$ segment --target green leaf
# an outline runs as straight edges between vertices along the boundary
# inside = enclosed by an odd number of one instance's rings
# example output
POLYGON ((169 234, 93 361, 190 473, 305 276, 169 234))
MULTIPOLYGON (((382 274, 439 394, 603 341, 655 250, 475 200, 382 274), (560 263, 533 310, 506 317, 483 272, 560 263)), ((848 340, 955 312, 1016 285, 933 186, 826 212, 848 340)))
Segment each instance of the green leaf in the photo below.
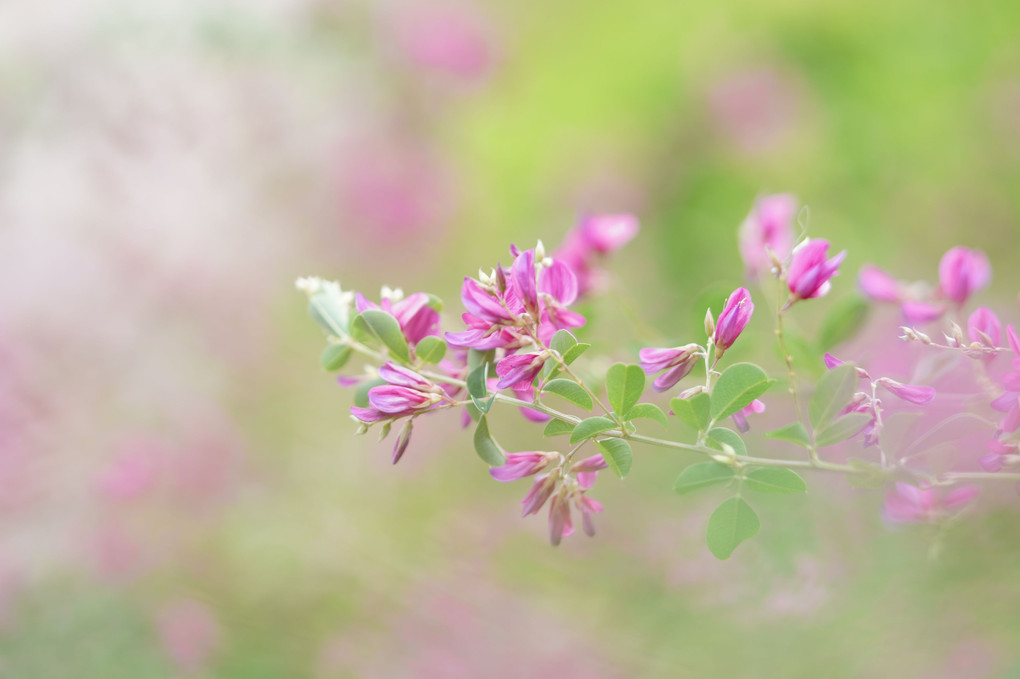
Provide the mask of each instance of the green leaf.
POLYGON ((492 401, 485 400, 488 395, 487 385, 488 367, 488 363, 482 363, 469 373, 466 381, 468 393, 477 409, 483 413, 487 413, 491 405, 492 401))
POLYGON ((585 343, 577 343, 566 352, 563 356, 563 360, 567 365, 571 364, 587 350, 591 347, 591 344, 585 343))
POLYGON ((776 467, 777 468, 759 468, 748 473, 745 478, 745 485, 751 490, 762 493, 779 494, 792 494, 805 493, 807 489, 805 482, 797 473, 789 469, 776 467))
POLYGON ((779 429, 766 433, 765 438, 781 440, 793 443, 808 449, 811 449, 811 443, 810 436, 804 425, 799 422, 795 422, 779 429))
POLYGON ((331 291, 323 290, 310 297, 308 309, 311 316, 328 334, 341 337, 350 332, 351 324, 351 305, 342 303, 338 296, 331 291))
POLYGON ((863 429, 871 420, 871 415, 864 413, 850 413, 837 419, 816 432, 816 446, 825 447, 837 444, 851 437, 863 429))
POLYGON ((575 424, 565 421, 556 419, 552 419, 547 424, 543 433, 544 436, 553 436, 565 434, 572 432, 575 428, 575 424))
POLYGON ((596 447, 602 454, 608 466, 616 475, 622 479, 629 473, 632 465, 632 451, 630 446, 626 441, 614 438, 595 442, 596 447))
POLYGON ((367 380, 359 384, 355 390, 354 399, 354 405, 359 407, 366 408, 370 406, 368 399, 368 391, 373 387, 387 384, 384 380, 376 378, 378 379, 367 380))
POLYGON ((320 362, 323 368, 328 371, 337 371, 344 367, 350 358, 353 352, 350 346, 343 344, 330 344, 323 351, 320 358, 320 362))
POLYGON ((819 382, 809 405, 809 417, 812 427, 817 431, 828 425, 849 402, 856 390, 857 378, 856 367, 848 363, 835 368, 824 375, 819 382))
POLYGON ((760 528, 760 522, 758 516, 746 501, 738 497, 734 497, 724 502, 714 511, 709 520, 706 538, 708 546, 713 555, 720 560, 728 559, 739 544, 757 534, 760 528))
POLYGON ((553 393, 589 411, 593 408, 593 403, 591 398, 580 385, 572 380, 566 379, 555 379, 545 384, 543 388, 543 393, 553 393))
POLYGON ((506 459, 502 451, 490 435, 486 416, 482 416, 479 420, 473 437, 475 449, 480 458, 492 467, 501 466, 506 463, 506 459))
POLYGON ((629 411, 639 400, 644 390, 645 382, 645 373, 639 366, 618 363, 611 366, 606 376, 606 384, 607 394, 610 405, 617 414, 626 418, 629 411))
POLYGON ((606 431, 617 429, 617 425, 611 420, 605 417, 598 416, 583 420, 575 426, 570 438, 570 443, 576 443, 593 437, 606 431))
POLYGON ((767 390, 771 383, 765 372, 757 365, 750 363, 737 363, 726 369, 718 379, 711 394, 711 418, 717 421, 722 418, 733 414, 746 406, 767 390))
POLYGON ((819 336, 819 346, 823 351, 831 349, 855 336, 864 326, 870 311, 870 305, 860 297, 855 296, 843 300, 830 308, 823 321, 819 336))
POLYGON ((681 420, 698 431, 704 431, 708 426, 710 419, 710 397, 707 393, 701 392, 685 399, 673 398, 670 403, 671 409, 681 420))
POLYGON ((383 343, 395 359, 403 363, 408 363, 410 359, 409 347, 397 320, 391 314, 379 309, 367 309, 360 316, 373 335, 383 343))
POLYGON ((554 334, 549 343, 549 348, 556 352, 562 357, 570 349, 577 344, 577 340, 569 330, 561 329, 554 334))
POLYGON ((674 485, 675 493, 684 494, 710 486, 728 482, 734 478, 734 470, 727 465, 717 462, 703 462, 688 466, 679 475, 674 485))
POLYGON ((429 302, 428 300, 427 305, 428 306, 437 312, 441 312, 444 305, 442 299, 435 295, 428 293, 429 302))
POLYGON ((631 408, 627 416, 628 420, 639 419, 652 419, 659 423, 664 427, 668 427, 668 420, 664 412, 657 405, 650 403, 640 403, 631 408))
POLYGON ((747 456, 746 446, 742 438, 734 431, 724 427, 716 427, 707 433, 710 440, 730 446, 738 456, 747 456))
POLYGON ((444 358, 447 351, 447 346, 445 342, 442 338, 435 336, 426 336, 416 345, 415 352, 418 359, 430 364, 437 364, 444 358))

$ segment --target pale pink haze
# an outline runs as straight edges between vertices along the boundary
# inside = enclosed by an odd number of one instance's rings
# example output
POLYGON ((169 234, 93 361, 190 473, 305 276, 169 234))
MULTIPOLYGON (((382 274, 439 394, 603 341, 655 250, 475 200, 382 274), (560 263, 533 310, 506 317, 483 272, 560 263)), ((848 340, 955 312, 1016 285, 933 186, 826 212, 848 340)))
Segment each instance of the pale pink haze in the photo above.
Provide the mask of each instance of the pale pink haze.
POLYGON ((928 522, 943 518, 961 509, 978 495, 979 489, 974 486, 963 486, 940 492, 932 488, 920 488, 904 483, 897 483, 887 491, 885 498, 884 515, 889 522, 900 523, 928 522))
POLYGON ((490 27, 484 22, 482 17, 465 5, 450 3, 408 3, 402 7, 393 20, 397 45, 409 61, 421 68, 435 71, 460 80, 475 81, 482 79, 490 72, 494 61, 494 52, 490 27))
POLYGON ((941 317, 946 311, 945 305, 932 300, 930 291, 926 290, 918 293, 909 285, 897 280, 880 268, 871 264, 861 267, 858 278, 858 284, 861 291, 865 296, 874 301, 900 304, 902 314, 907 322, 913 324, 928 323, 941 317))
POLYGON ((572 230, 568 233, 559 249, 554 254, 554 259, 562 262, 572 270, 576 277, 578 295, 582 296, 591 291, 603 287, 605 278, 600 262, 604 257, 617 251, 635 237, 639 230, 639 222, 636 216, 629 214, 600 214, 583 216, 572 230))
POLYGON ((981 251, 958 246, 951 249, 944 255, 939 264, 939 285, 942 295, 947 299, 962 305, 975 292, 987 286, 991 279, 991 268, 986 255, 981 251))
POLYGON ((186 599, 173 602, 165 606, 158 615, 158 629, 165 649, 180 671, 195 672, 207 667, 211 656, 220 641, 220 628, 210 608, 201 602, 186 599))
POLYGON ((772 258, 768 255, 770 251, 782 262, 790 253, 794 238, 793 221, 798 209, 797 198, 791 194, 776 194, 764 196, 757 199, 750 213, 741 225, 738 234, 739 249, 748 277, 754 278, 770 271, 773 266, 772 258))

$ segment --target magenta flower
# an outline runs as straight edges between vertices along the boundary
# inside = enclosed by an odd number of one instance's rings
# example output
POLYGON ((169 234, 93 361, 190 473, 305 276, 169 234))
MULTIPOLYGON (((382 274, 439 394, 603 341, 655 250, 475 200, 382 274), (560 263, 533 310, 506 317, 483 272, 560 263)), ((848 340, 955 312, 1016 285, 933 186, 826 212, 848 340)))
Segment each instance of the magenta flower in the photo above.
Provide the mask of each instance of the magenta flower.
POLYGON ((558 471, 554 470, 554 472, 536 477, 534 484, 521 502, 522 508, 522 516, 527 516, 538 512, 552 494, 556 487, 559 476, 558 471))
POLYGON ((496 364, 496 371, 500 379, 497 385, 498 389, 512 388, 519 384, 530 385, 541 370, 548 357, 546 352, 536 354, 515 354, 505 357, 496 364))
POLYGON ((968 335, 972 342, 977 342, 986 347, 995 348, 1001 340, 1001 324, 995 313, 984 307, 979 307, 968 317, 967 328, 968 335))
POLYGON ((897 483, 885 495, 884 515, 889 522, 900 523, 930 522, 947 516, 972 501, 979 494, 979 488, 972 486, 962 486, 951 490, 942 495, 937 495, 934 488, 920 488, 904 483, 897 483))
POLYGON ((716 323, 714 341, 717 348, 717 357, 721 357, 728 348, 734 343, 748 323, 754 310, 754 306, 750 294, 746 288, 740 287, 730 295, 716 323))
POLYGON ((369 408, 352 406, 350 412, 358 420, 367 424, 418 414, 432 407, 444 398, 445 391, 441 388, 413 370, 388 362, 379 368, 379 376, 388 383, 373 387, 368 391, 369 408))
POLYGON ((655 379, 653 383, 653 389, 658 392, 663 392, 669 390, 691 371, 697 362, 704 354, 704 349, 696 344, 689 344, 684 346, 671 348, 647 348, 639 351, 640 367, 649 375, 663 371, 667 371, 655 379))
POLYGON ((886 377, 882 377, 874 382, 881 385, 899 398, 910 403, 918 405, 927 405, 935 398, 936 392, 933 387, 927 386, 904 384, 886 377))
POLYGON ((991 276, 991 269, 986 255, 981 251, 958 246, 947 251, 940 261, 939 268, 939 280, 941 293, 946 298, 958 304, 963 304, 971 294, 984 287, 989 283, 991 276))
POLYGON ((554 254, 554 259, 562 262, 572 270, 577 279, 578 294, 582 295, 602 285, 602 275, 599 263, 601 258, 614 252, 631 240, 639 231, 639 222, 635 216, 627 214, 588 215, 582 217, 577 224, 567 235, 562 245, 554 254))
POLYGON ((572 535, 574 531, 571 513, 568 499, 564 488, 561 492, 554 497, 550 505, 549 520, 550 541, 553 546, 558 546, 563 538, 572 535))
POLYGON ((520 479, 535 474, 544 470, 561 457, 560 453, 550 452, 522 452, 520 453, 510 453, 506 455, 507 462, 503 465, 489 469, 490 474, 496 481, 508 482, 520 479))
POLYGON ((945 313, 946 307, 931 300, 931 293, 926 286, 908 285, 895 279, 883 270, 873 265, 865 265, 859 272, 858 283, 860 290, 865 296, 874 301, 896 303, 900 304, 902 314, 907 322, 913 324, 927 323, 937 319, 945 313))
POLYGON ((789 193, 764 196, 757 199, 750 213, 741 225, 738 234, 739 249, 748 277, 754 278, 771 269, 773 265, 771 254, 781 261, 789 255, 793 242, 793 232, 792 223, 798 208, 797 199, 789 193))
POLYGON ((749 405, 738 411, 731 416, 734 423, 740 432, 745 433, 749 431, 750 427, 746 416, 752 414, 762 414, 766 409, 765 404, 758 399, 754 399, 749 405))
POLYGON ((440 335, 439 322, 439 313, 430 306, 430 298, 426 293, 418 292, 401 299, 398 290, 395 301, 390 297, 384 296, 379 305, 368 301, 360 292, 356 296, 356 306, 359 313, 371 309, 381 309, 393 315, 399 323, 405 337, 413 347, 423 338, 430 335, 440 335))
POLYGON ((830 259, 826 260, 826 255, 829 245, 828 241, 821 239, 804 241, 794 249, 787 276, 787 285, 793 297, 788 305, 798 300, 816 298, 826 295, 831 288, 830 279, 836 275, 840 264, 846 256, 846 250, 842 251, 830 259))

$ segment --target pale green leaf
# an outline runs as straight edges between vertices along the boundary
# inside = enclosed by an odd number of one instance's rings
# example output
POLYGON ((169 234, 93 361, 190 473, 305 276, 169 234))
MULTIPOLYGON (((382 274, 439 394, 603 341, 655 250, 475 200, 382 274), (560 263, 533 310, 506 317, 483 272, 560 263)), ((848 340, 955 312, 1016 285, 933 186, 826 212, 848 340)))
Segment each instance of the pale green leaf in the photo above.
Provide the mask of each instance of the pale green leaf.
POLYGON ((747 456, 746 446, 742 438, 733 430, 723 427, 716 427, 708 432, 709 439, 718 443, 730 446, 737 455, 742 456, 747 456))
POLYGON ((392 357, 403 363, 408 363, 410 359, 409 347, 397 320, 390 314, 380 309, 368 309, 360 315, 365 324, 371 332, 389 351, 392 357))
POLYGON ((710 398, 707 393, 701 392, 685 399, 679 398, 673 398, 670 403, 671 408, 677 417, 696 430, 703 431, 707 428, 710 420, 710 398))
POLYGON ((856 390, 858 378, 855 366, 848 363, 835 368, 824 375, 819 382, 809 405, 809 418, 813 428, 818 431, 833 421, 836 417, 848 404, 856 390))
POLYGON ((649 403, 638 403, 628 412, 627 419, 631 420, 636 419, 652 419, 659 423, 664 427, 668 427, 668 420, 664 412, 657 405, 649 403))
POLYGON ((644 390, 645 382, 645 373, 639 366, 618 363, 611 366, 606 376, 606 386, 608 399, 611 407, 618 415, 626 417, 629 411, 639 400, 644 390))
POLYGON ((617 429, 617 425, 611 420, 605 417, 598 416, 583 420, 575 426, 570 438, 570 443, 576 443, 593 437, 606 431, 617 429))
POLYGON ((709 520, 706 538, 709 549, 716 558, 723 560, 728 559, 739 544, 757 534, 760 528, 760 522, 758 516, 746 501, 738 497, 734 497, 724 502, 714 511, 709 520))
POLYGON ((551 436, 567 434, 573 431, 575 426, 574 424, 563 420, 553 419, 546 424, 543 434, 545 436, 551 436))
POLYGON ((596 447, 601 453, 608 466, 618 477, 623 478, 629 473, 632 465, 632 451, 630 445, 625 441, 621 439, 608 439, 595 442, 596 447))
POLYGON ((807 488, 803 479, 795 472, 789 469, 779 467, 773 468, 757 468, 745 476, 745 485, 749 489, 757 492, 775 494, 796 494, 806 492, 807 488))
POLYGON ((765 434, 765 438, 787 441, 803 447, 810 449, 811 445, 810 435, 804 425, 799 422, 795 422, 779 429, 771 431, 765 434))
POLYGON ((327 345, 320 357, 320 362, 323 368, 328 371, 337 371, 344 367, 353 353, 351 347, 345 344, 334 344, 327 345))
POLYGON ((728 482, 734 478, 734 470, 727 465, 717 462, 704 462, 690 465, 681 472, 674 485, 675 493, 684 494, 707 487, 728 482))
POLYGON ((733 414, 745 407, 767 390, 771 383, 765 372, 757 365, 750 363, 737 363, 725 370, 714 385, 711 396, 711 418, 716 421, 733 414))
POLYGON ((817 447, 826 447, 842 442, 861 431, 871 420, 872 415, 865 413, 849 413, 837 419, 816 432, 815 438, 817 447))
POLYGON ((417 358, 429 364, 437 364, 444 359, 447 350, 447 346, 444 340, 437 336, 426 336, 416 345, 415 352, 417 358))
POLYGON ((490 435, 489 429, 486 416, 482 416, 479 420, 473 438, 475 450, 481 459, 491 466, 501 466, 506 463, 506 459, 502 451, 490 435))
POLYGON ((566 379, 555 379, 545 384, 543 388, 543 393, 553 393, 587 410, 591 410, 593 406, 592 400, 588 393, 577 383, 572 380, 566 379))

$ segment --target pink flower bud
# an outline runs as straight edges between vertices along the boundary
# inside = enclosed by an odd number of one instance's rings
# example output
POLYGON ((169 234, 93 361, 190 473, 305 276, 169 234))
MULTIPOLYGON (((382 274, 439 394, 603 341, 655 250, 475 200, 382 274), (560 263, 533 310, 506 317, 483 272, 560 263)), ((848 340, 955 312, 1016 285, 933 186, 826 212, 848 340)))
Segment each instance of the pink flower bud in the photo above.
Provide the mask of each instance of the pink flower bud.
POLYGON ((741 287, 734 291, 729 297, 716 323, 714 341, 717 348, 717 356, 721 356, 734 343, 748 323, 754 310, 754 306, 750 294, 746 288, 741 287))
POLYGON ((496 366, 497 375, 501 378, 497 385, 498 390, 513 387, 518 384, 529 385, 541 370, 547 357, 541 354, 514 354, 501 359, 496 366))
POLYGON ((583 239, 590 248, 601 254, 608 254, 614 252, 633 239, 639 229, 639 223, 636 216, 628 214, 607 214, 605 215, 594 215, 583 218, 580 224, 580 230, 583 239))
POLYGON ((748 414, 762 414, 766 409, 765 404, 758 399, 754 399, 750 404, 732 415, 731 418, 741 433, 747 433, 750 428, 747 418, 748 414))
POLYGON ((831 288, 830 279, 837 274, 838 267, 846 255, 846 250, 842 251, 830 259, 826 260, 826 255, 829 245, 828 241, 821 239, 804 241, 794 249, 790 266, 787 275, 787 285, 793 296, 793 301, 820 297, 826 295, 831 288))
POLYGON ((545 469, 560 454, 541 452, 523 452, 519 453, 510 453, 506 455, 507 462, 502 466, 490 468, 489 472, 493 479, 503 482, 509 482, 533 475, 545 469))
POLYGON ((918 405, 928 405, 935 397, 936 393, 935 389, 929 386, 924 386, 904 384, 889 378, 878 378, 877 383, 882 384, 887 389, 902 400, 918 405))
POLYGON ((607 468, 607 464, 601 454, 597 454, 581 460, 573 464, 571 468, 573 472, 596 472, 607 468))
POLYGON ((532 487, 521 502, 522 508, 522 516, 527 516, 531 514, 536 514, 542 507, 555 490, 558 476, 555 470, 553 473, 537 477, 532 487))
POLYGON ((972 293, 984 287, 989 283, 991 276, 990 265, 986 256, 983 252, 958 246, 951 249, 942 257, 939 266, 939 274, 940 288, 944 297, 959 304, 964 303, 972 293))
POLYGON ((666 391, 671 388, 690 372, 703 354, 702 347, 696 344, 689 344, 684 346, 671 348, 647 348, 639 351, 640 367, 649 375, 666 370, 664 374, 659 376, 653 383, 653 389, 658 392, 666 391))
POLYGON ((553 497, 550 507, 549 519, 550 541, 553 546, 558 546, 563 538, 572 535, 574 531, 569 503, 566 497, 562 493, 553 497))
POLYGON ((371 388, 368 392, 368 399, 371 407, 380 412, 395 415, 408 414, 419 409, 426 408, 432 405, 436 402, 430 395, 417 390, 399 386, 384 385, 371 388))
POLYGON ((741 225, 738 235, 740 253, 749 277, 756 277, 772 268, 772 262, 769 252, 782 261, 787 256, 793 243, 793 234, 792 223, 798 207, 796 198, 790 194, 778 194, 760 197, 755 203, 750 213, 741 225))
POLYGON ((388 383, 392 385, 404 387, 421 391, 435 391, 439 388, 428 380, 416 372, 408 368, 395 364, 391 362, 387 362, 378 369, 379 376, 388 383))

